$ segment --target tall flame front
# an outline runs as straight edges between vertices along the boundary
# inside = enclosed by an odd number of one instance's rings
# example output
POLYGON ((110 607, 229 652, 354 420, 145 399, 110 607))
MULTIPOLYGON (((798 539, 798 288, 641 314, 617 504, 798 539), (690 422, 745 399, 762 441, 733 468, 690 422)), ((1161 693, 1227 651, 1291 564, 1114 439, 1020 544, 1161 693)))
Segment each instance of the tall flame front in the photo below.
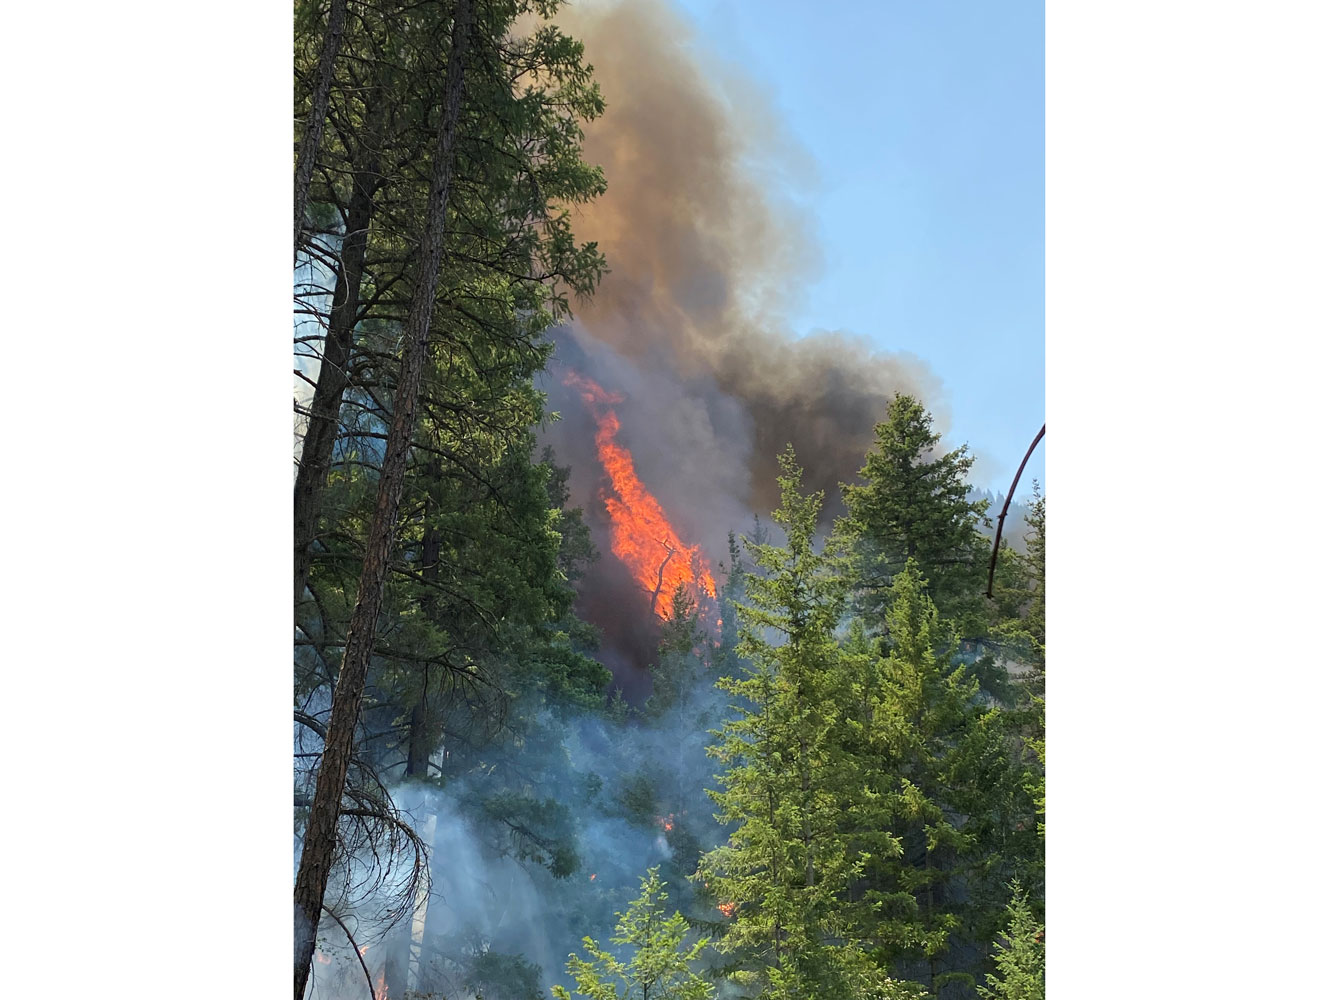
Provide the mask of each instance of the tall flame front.
POLYGON ((622 395, 609 393, 591 379, 569 371, 563 382, 578 391, 597 423, 596 443, 599 459, 610 480, 610 490, 603 491, 602 498, 611 520, 612 550, 650 596, 651 609, 664 620, 670 618, 673 593, 681 586, 698 603, 703 595, 716 598, 716 585, 698 546, 685 545, 671 525, 656 498, 644 486, 636 474, 629 450, 615 440, 621 425, 612 406, 625 401, 622 395))

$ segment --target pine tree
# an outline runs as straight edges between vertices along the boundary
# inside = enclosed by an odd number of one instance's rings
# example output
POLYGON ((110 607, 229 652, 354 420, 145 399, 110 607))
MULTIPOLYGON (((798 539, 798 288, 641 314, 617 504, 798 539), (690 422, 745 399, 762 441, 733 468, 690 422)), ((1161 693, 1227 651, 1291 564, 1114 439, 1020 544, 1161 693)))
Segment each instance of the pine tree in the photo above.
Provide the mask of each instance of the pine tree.
POLYGON ((816 550, 815 531, 823 495, 803 496, 800 491, 801 471, 790 448, 781 457, 781 504, 773 519, 787 534, 786 546, 747 543, 758 570, 747 578, 748 605, 739 608, 743 634, 737 651, 750 665, 742 678, 723 677, 718 685, 739 699, 737 718, 725 724, 711 753, 725 766, 721 791, 713 794, 721 823, 735 825, 727 843, 702 857, 697 875, 731 921, 719 950, 736 953, 747 967, 735 974, 738 981, 758 988, 759 997, 850 996, 864 977, 866 963, 849 935, 846 889, 858 874, 860 861, 848 853, 840 828, 849 776, 839 770, 833 731, 839 722, 835 696, 838 650, 834 633, 843 604, 843 587, 829 556, 816 550))
POLYGON ((1044 1000, 1044 978, 1045 956, 1044 929, 1033 916, 1026 894, 1015 883, 1012 897, 1007 910, 1009 919, 1002 938, 995 942, 996 962, 998 974, 986 974, 986 986, 979 987, 978 995, 986 1000, 1044 1000))
POLYGON ((663 625, 657 660, 651 669, 652 694, 645 706, 645 715, 651 719, 659 719, 670 713, 674 714, 676 723, 682 726, 688 721, 680 714, 688 709, 692 692, 704 676, 706 665, 703 658, 703 646, 708 640, 699 618, 697 603, 680 584, 672 595, 670 616, 663 625))
POLYGON ((328 18, 320 51, 318 66, 311 88, 310 109, 305 130, 298 147, 294 185, 294 254, 299 251, 310 183, 315 169, 316 156, 322 140, 332 85, 335 61, 342 42, 346 13, 346 0, 331 0, 328 18))
POLYGON ((935 608, 913 558, 894 580, 885 621, 887 652, 855 626, 844 647, 847 726, 843 750, 863 782, 863 792, 847 809, 844 828, 852 848, 864 854, 864 877, 856 886, 862 930, 879 965, 922 978, 935 993, 951 982, 972 983, 979 970, 959 945, 988 941, 1003 903, 995 902, 996 888, 1013 875, 1016 863, 1038 850, 1034 832, 1021 829, 1031 810, 1025 771, 1017 765, 1007 713, 980 697, 978 684, 956 657, 956 634, 935 608), (902 847, 891 851, 880 842, 891 829, 902 847))
MULTIPOLYGON (((628 961, 623 961, 587 936, 583 941, 589 960, 571 953, 567 971, 576 983, 576 995, 595 1000, 708 1000, 715 994, 713 985, 693 971, 691 966, 708 946, 707 940, 702 938, 687 946, 690 928, 679 911, 666 918, 665 909, 667 894, 656 866, 641 880, 641 893, 618 918, 612 943, 634 949, 628 961)), ((558 1000, 573 1000, 570 992, 564 986, 554 986, 551 991, 558 1000)))
MULTIPOLYGON (((298 695, 342 685, 319 769, 325 785, 309 818, 298 881, 298 985, 303 947, 346 823, 340 822, 340 765, 392 773, 403 764, 391 742, 406 729, 406 771, 421 780, 446 726, 440 708, 462 689, 473 715, 460 728, 487 731, 517 691, 568 693, 575 702, 600 695, 606 672, 576 648, 591 636, 568 612, 570 593, 557 566, 569 523, 543 497, 541 471, 530 462, 531 427, 541 418, 542 399, 531 382, 550 352, 541 335, 554 317, 567 311, 567 293, 589 294, 604 264, 594 246, 575 243, 566 206, 601 192, 601 173, 581 161, 579 121, 599 114, 601 102, 578 43, 540 20, 526 36, 511 30, 521 15, 550 16, 558 5, 540 0, 487 0, 481 3, 429 4, 409 12, 392 3, 358 7, 348 20, 330 91, 328 119, 310 196, 316 232, 302 251, 337 282, 302 295, 302 310, 319 319, 320 336, 300 334, 322 360, 295 490, 295 593, 303 636, 298 654, 298 695), (372 728, 393 734, 367 746, 372 728), (358 600, 357 568, 367 566, 358 600)), ((555 870, 571 867, 558 829, 525 846, 555 870)), ((486 808, 502 800, 532 813, 545 803, 511 795, 486 798, 486 808)))
POLYGON ((927 591, 942 615, 956 622, 965 636, 981 635, 981 600, 989 554, 984 537, 977 531, 986 511, 987 501, 969 501, 966 476, 974 461, 963 447, 935 457, 940 435, 932 430, 932 418, 918 400, 898 393, 888 407, 886 420, 875 426, 876 443, 859 474, 863 482, 842 487, 848 513, 839 526, 855 558, 855 579, 859 604, 868 622, 881 622, 892 584, 910 557, 927 579, 927 591))
POLYGON ((991 606, 991 635, 1006 655, 1022 662, 1028 668, 1023 684, 1031 694, 1040 695, 1044 688, 1045 658, 1045 499, 1038 485, 1034 482, 1033 497, 1025 517, 1028 529, 1024 536, 1024 546, 1021 551, 1002 541, 998 554, 991 606))
POLYGON ((463 85, 463 65, 472 30, 472 0, 456 0, 448 74, 448 84, 432 168, 430 211, 423 226, 421 266, 406 327, 394 412, 354 610, 337 684, 294 890, 294 1000, 303 1000, 324 896, 337 844, 338 821, 390 559, 415 420, 421 374, 426 356, 427 339, 443 255, 445 211, 453 167, 453 146, 463 85))
POLYGON ((738 609, 744 599, 746 573, 742 563, 741 543, 733 530, 728 535, 728 563, 718 567, 725 572, 725 579, 718 591, 719 637, 715 660, 718 676, 736 675, 739 670, 739 657, 736 650, 739 640, 739 618, 738 609))
MULTIPOLYGON (((445 475, 477 475, 477 466, 457 442, 508 440, 531 426, 532 379, 550 351, 541 334, 568 311, 568 294, 590 295, 605 265, 595 246, 574 240, 569 208, 604 191, 601 173, 581 160, 582 122, 601 114, 602 101, 579 44, 545 21, 560 4, 536 0, 488 0, 475 8, 479 44, 471 51, 455 140, 456 169, 447 192, 444 264, 428 329, 430 345, 417 403, 422 417, 413 448, 436 456, 445 475), (512 31, 515 22, 536 15, 527 34, 512 31), (431 430, 447 427, 444 440, 432 440, 431 430)), ((371 447, 356 448, 355 460, 377 464, 387 435, 402 335, 420 262, 420 220, 430 213, 430 167, 445 76, 439 63, 449 21, 447 5, 428 4, 409 13, 393 2, 358 8, 348 24, 312 206, 333 220, 316 232, 304 252, 313 273, 298 295, 298 313, 313 320, 298 324, 297 355, 320 363, 310 403, 297 409, 307 418, 294 487, 294 597, 301 602, 312 560, 339 526, 323 522, 332 507, 322 497, 332 467, 349 459, 349 430, 354 426, 371 447)))

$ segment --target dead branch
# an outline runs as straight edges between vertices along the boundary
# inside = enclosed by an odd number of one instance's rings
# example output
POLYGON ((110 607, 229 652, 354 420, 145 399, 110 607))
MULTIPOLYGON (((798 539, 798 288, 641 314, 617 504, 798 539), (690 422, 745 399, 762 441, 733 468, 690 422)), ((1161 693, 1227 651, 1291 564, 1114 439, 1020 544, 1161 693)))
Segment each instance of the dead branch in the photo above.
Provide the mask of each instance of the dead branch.
POLYGON ((372 979, 354 937, 343 921, 327 906, 322 906, 323 911, 342 928, 352 946, 353 951, 364 972, 370 993, 371 1000, 375 1000, 376 994, 372 979))

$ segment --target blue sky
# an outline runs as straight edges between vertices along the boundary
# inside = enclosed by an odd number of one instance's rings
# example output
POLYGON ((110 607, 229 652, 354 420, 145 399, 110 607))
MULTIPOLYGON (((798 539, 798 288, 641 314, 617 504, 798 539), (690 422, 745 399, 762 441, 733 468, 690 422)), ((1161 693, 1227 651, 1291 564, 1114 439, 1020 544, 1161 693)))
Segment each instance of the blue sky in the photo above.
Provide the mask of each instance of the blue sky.
MULTIPOLYGON (((788 133, 813 161, 817 177, 801 199, 812 215, 824 267, 789 319, 798 334, 817 328, 853 330, 887 350, 908 350, 925 360, 943 383, 943 398, 950 412, 949 444, 968 443, 979 458, 972 479, 983 488, 1003 490, 1044 419, 1044 8, 1042 3, 928 0, 818 4, 782 0, 677 0, 678 7, 696 24, 703 47, 759 84, 788 133)), ((1045 479, 1044 441, 1029 463, 1023 479, 1045 479)))

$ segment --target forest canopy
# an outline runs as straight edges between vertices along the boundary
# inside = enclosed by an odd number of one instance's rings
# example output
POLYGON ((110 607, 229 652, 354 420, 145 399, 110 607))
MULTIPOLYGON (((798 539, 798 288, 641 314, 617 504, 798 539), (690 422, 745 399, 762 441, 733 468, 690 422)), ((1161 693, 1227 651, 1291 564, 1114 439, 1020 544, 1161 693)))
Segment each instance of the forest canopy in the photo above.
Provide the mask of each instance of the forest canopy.
POLYGON ((861 433, 868 447, 830 483, 825 455, 785 442, 764 459, 774 506, 692 533, 660 497, 662 469, 691 462, 689 453, 646 461, 621 421, 636 399, 554 351, 618 264, 599 244, 580 236, 580 209, 609 194, 607 174, 587 156, 587 132, 612 102, 556 0, 447 0, 412 3, 330 1, 295 5, 294 290, 297 383, 293 489, 295 998, 540 998, 1038 998, 1044 996, 1045 501, 1037 484, 1001 540, 988 596, 993 510, 968 477, 974 460, 966 447, 946 449, 924 398, 907 390, 883 394, 861 433), (556 381, 582 394, 588 451, 566 457, 542 436, 552 420, 546 385, 556 381), (704 537, 728 538, 726 552, 706 552, 704 537))

